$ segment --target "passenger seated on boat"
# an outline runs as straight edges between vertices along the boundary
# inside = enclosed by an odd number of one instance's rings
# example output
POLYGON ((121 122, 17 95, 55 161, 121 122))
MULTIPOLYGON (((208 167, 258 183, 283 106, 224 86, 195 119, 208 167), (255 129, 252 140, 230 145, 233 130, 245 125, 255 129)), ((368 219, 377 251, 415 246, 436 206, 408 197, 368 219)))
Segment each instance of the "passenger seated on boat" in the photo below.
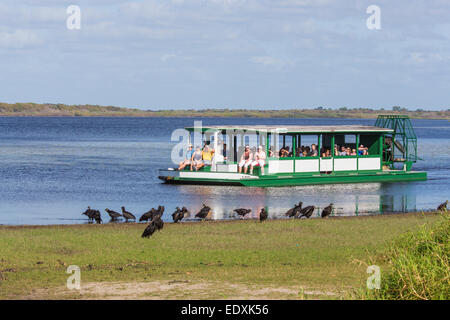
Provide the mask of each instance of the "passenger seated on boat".
POLYGON ((362 143, 358 149, 358 155, 368 155, 368 148, 363 146, 362 143))
POLYGON ((193 145, 191 144, 189 144, 184 161, 180 162, 178 169, 179 171, 184 169, 187 166, 191 164, 191 159, 194 151, 193 149, 193 145))
POLYGON ((190 164, 190 168, 191 172, 194 168, 196 172, 197 171, 202 167, 204 166, 204 164, 202 158, 202 153, 200 147, 197 146, 196 149, 192 155, 190 164))
POLYGON ((205 166, 211 166, 212 162, 213 155, 214 153, 214 149, 210 148, 208 144, 205 144, 204 148, 202 152, 202 159, 205 166))
POLYGON ((262 146, 258 146, 258 150, 257 151, 254 155, 254 160, 251 164, 250 170, 250 174, 254 173, 253 172, 253 168, 256 166, 260 166, 261 170, 261 174, 264 175, 264 168, 266 156, 265 151, 264 153, 263 148, 262 146))
POLYGON ((320 150, 320 153, 321 157, 325 157, 326 155, 326 151, 328 150, 324 147, 323 146, 320 150))
POLYGON ((334 147, 334 155, 337 156, 339 155, 339 147, 340 146, 336 145, 334 147))
POLYGON ((284 149, 284 157, 292 157, 292 152, 290 152, 290 148, 289 146, 285 146, 284 149))
POLYGON ((310 154, 309 156, 314 157, 318 156, 318 153, 316 144, 312 144, 310 154))
POLYGON ((272 146, 270 149, 269 147, 269 157, 274 157, 274 154, 272 150, 272 146))
POLYGON ((320 151, 321 157, 331 157, 331 153, 329 149, 325 148, 321 148, 321 153, 320 151))
POLYGON ((352 149, 351 154, 351 156, 356 156, 357 155, 356 150, 357 149, 352 149))
POLYGON ((306 153, 305 157, 306 156, 309 157, 311 153, 311 148, 308 146, 307 146, 303 148, 304 154, 306 153))
POLYGON ((247 144, 241 157, 240 161, 238 165, 239 169, 239 173, 242 173, 242 167, 244 167, 244 173, 247 173, 248 167, 252 162, 253 158, 253 154, 251 153, 250 148, 247 144))
POLYGON ((339 151, 339 156, 347 156, 347 150, 345 146, 342 146, 341 149, 340 153, 339 151))
POLYGON ((352 148, 348 147, 346 149, 347 156, 350 156, 351 154, 351 149, 352 148))

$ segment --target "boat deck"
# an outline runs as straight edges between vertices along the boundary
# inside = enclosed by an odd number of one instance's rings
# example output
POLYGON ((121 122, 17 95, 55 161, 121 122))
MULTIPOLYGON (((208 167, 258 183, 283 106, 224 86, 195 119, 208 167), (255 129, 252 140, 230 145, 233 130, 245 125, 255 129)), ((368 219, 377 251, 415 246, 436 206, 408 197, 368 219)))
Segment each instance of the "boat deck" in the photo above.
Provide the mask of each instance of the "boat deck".
POLYGON ((283 186, 304 185, 330 184, 349 183, 371 183, 390 182, 413 181, 422 181, 427 179, 427 172, 415 171, 387 170, 382 171, 370 172, 336 172, 328 174, 321 173, 305 175, 288 173, 282 174, 271 174, 258 176, 254 175, 230 173, 209 172, 189 174, 181 174, 177 171, 166 171, 173 173, 158 176, 166 183, 175 184, 191 184, 214 185, 231 185, 261 187, 283 186))

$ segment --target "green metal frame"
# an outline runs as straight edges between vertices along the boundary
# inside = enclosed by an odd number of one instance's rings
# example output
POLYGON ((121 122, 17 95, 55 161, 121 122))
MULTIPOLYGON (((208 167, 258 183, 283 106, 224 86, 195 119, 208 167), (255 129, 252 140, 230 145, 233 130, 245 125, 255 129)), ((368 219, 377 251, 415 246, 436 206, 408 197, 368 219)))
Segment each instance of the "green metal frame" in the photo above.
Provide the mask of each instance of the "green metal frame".
POLYGON ((417 137, 414 131, 411 121, 408 116, 402 115, 379 115, 376 121, 375 126, 382 128, 386 128, 394 130, 392 134, 392 145, 386 145, 385 143, 387 134, 384 135, 383 147, 385 156, 383 160, 385 165, 387 165, 392 169, 394 169, 394 162, 403 162, 405 166, 405 170, 407 171, 411 170, 413 163, 417 162, 418 158, 417 153, 417 137), (387 157, 389 148, 392 156, 387 157))

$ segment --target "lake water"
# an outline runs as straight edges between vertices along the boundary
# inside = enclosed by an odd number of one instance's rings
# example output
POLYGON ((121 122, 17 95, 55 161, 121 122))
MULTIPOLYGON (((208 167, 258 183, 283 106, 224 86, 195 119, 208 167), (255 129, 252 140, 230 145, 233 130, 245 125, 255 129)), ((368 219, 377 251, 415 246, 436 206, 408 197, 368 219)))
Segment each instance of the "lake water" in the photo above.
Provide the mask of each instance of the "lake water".
MULTIPOLYGON (((174 129, 193 125, 194 119, 184 118, 158 118, 2 117, 0 121, 0 224, 62 224, 87 223, 86 217, 81 215, 88 205, 101 211, 105 222, 110 219, 103 209, 108 208, 119 211, 122 205, 138 216, 153 207, 164 204, 166 212, 163 218, 168 221, 176 206, 185 206, 194 212, 204 203, 212 207, 217 219, 233 218, 232 209, 240 207, 252 208, 255 216, 261 207, 268 206, 270 217, 279 217, 294 204, 303 201, 305 205, 315 205, 321 208, 332 202, 336 205, 336 215, 359 215, 432 209, 450 197, 450 123, 445 120, 412 120, 418 139, 419 156, 424 160, 415 164, 414 169, 428 172, 428 182, 350 184, 269 188, 255 188, 212 186, 165 185, 157 178, 159 169, 171 166, 170 155, 173 143, 169 140, 174 129)), ((233 124, 309 124, 323 125, 356 124, 373 125, 375 120, 345 119, 304 119, 198 118, 206 125, 233 124)))

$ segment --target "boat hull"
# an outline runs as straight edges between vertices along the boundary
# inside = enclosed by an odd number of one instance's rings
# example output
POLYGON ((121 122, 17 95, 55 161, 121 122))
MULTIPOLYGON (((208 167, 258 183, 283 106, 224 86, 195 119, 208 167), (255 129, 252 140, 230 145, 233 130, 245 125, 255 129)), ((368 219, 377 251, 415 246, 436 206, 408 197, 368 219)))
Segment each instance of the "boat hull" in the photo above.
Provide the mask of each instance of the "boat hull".
POLYGON ((363 173, 318 174, 314 175, 295 175, 291 174, 267 175, 258 177, 234 179, 230 178, 220 178, 220 176, 208 178, 204 177, 198 178, 192 176, 188 177, 163 175, 158 177, 164 182, 170 184, 212 185, 246 186, 253 187, 279 187, 305 185, 336 184, 351 183, 369 183, 392 182, 421 181, 427 180, 427 173, 418 171, 399 171, 394 170, 390 171, 382 171, 363 173))

